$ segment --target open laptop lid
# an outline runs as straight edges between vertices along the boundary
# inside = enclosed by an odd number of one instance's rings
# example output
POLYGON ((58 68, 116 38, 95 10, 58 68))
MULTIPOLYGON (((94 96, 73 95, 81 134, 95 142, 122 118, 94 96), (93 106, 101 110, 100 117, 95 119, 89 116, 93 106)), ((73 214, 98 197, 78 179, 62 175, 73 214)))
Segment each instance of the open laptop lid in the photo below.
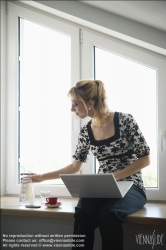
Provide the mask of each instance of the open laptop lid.
POLYGON ((113 174, 60 174, 60 176, 71 195, 72 197, 87 198, 121 198, 125 195, 132 185, 134 183, 131 181, 121 181, 121 187, 119 187, 118 183, 115 179, 113 174), (122 188, 123 192, 120 192, 122 188))

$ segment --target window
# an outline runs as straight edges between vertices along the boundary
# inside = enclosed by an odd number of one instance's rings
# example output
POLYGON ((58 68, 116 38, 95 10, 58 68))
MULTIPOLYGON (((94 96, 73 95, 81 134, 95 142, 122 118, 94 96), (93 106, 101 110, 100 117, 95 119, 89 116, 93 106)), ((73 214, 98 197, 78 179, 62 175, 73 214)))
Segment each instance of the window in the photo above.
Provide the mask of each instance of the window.
MULTIPOLYGON (((71 103, 67 96, 68 91, 76 81, 80 78, 79 69, 79 28, 21 7, 9 2, 8 27, 8 64, 8 103, 7 107, 8 141, 7 159, 8 159, 7 185, 6 189, 8 194, 19 194, 20 172, 27 170, 42 173, 55 170, 70 164, 75 148, 78 131, 72 128, 73 119, 71 113, 71 103)), ((58 195, 70 195, 60 179, 57 180, 47 181, 35 185, 35 193, 39 194, 40 190, 49 189, 52 194, 58 193, 58 195)))
POLYGON ((145 187, 158 187, 158 181, 157 142, 157 121, 157 105, 156 107, 157 100, 157 73, 156 69, 151 68, 141 64, 99 48, 95 46, 95 53, 94 51, 95 59, 95 79, 103 79, 107 93, 108 103, 109 107, 113 110, 132 114, 136 120, 151 150, 151 164, 146 168, 142 169, 144 183, 145 187), (149 124, 148 120, 149 121, 154 121, 153 123, 149 124), (153 136, 151 135, 153 130, 153 136))
MULTIPOLYGON (((67 97, 67 93, 71 86, 71 37, 34 23, 21 18, 19 18, 20 57, 19 86, 19 128, 18 135, 19 139, 18 143, 19 147, 19 160, 20 172, 24 172, 26 168, 34 172, 39 173, 50 172, 60 168, 69 164, 71 160, 71 156, 72 152, 71 147, 71 122, 70 101, 67 97), (66 120, 68 121, 68 126, 64 125, 66 120), (61 132, 59 132, 63 130, 63 136, 61 132)), ((60 178, 55 181, 48 181, 42 182, 52 184, 63 183, 60 178)))
MULTIPOLYGON (((163 56, 146 50, 136 46, 105 35, 100 35, 96 31, 90 32, 84 29, 83 58, 83 78, 99 79, 103 80, 106 86, 110 108, 116 111, 119 111, 131 113, 137 121, 147 141, 151 148, 151 165, 143 170, 143 177, 147 192, 148 200, 165 200, 165 182, 163 177, 166 173, 165 163, 166 159, 165 149, 165 137, 166 119, 165 115, 166 100, 164 96, 164 92, 166 88, 165 82, 166 76, 166 58, 163 56), (136 87, 137 89, 137 93, 133 95, 136 87), (128 100, 132 100, 132 106, 130 103, 128 100)), ((96 171, 99 165, 96 162, 96 171)), ((82 125, 85 124, 83 120, 82 125)))
MULTIPOLYGON (((7 150, 6 154, 7 164, 7 179, 6 190, 8 194, 19 194, 19 181, 21 166, 29 167, 34 166, 34 170, 49 171, 63 167, 71 162, 80 129, 89 119, 79 120, 70 113, 70 101, 67 97, 67 92, 78 79, 99 78, 105 82, 111 100, 110 107, 118 111, 132 113, 151 147, 152 165, 145 171, 144 176, 154 171, 154 183, 146 183, 148 199, 165 200, 165 182, 166 170, 165 166, 166 158, 165 138, 166 122, 165 112, 166 102, 165 94, 166 90, 165 80, 166 76, 166 57, 139 47, 78 25, 52 15, 42 14, 32 10, 24 8, 13 3, 9 2, 8 25, 7 64, 8 73, 7 82, 7 150), (121 103, 112 97, 111 92, 117 86, 124 89, 125 96, 131 96, 137 87, 137 93, 132 105, 121 96, 121 103), (125 72, 129 69, 136 73, 124 75, 124 66, 125 72), (83 44, 79 39, 81 28, 83 32, 83 44), (113 74, 109 75, 111 70, 115 70, 113 74), (61 85, 56 83, 61 79, 61 85), (58 152, 55 158, 55 151, 58 152), (116 81, 116 85, 112 84, 116 81)), ((35 185, 35 194, 39 194, 40 190, 49 189, 52 193, 64 196, 70 195, 64 186, 58 182, 52 181, 35 185)), ((80 172, 84 173, 95 173, 95 160, 91 153, 89 160, 80 172)))

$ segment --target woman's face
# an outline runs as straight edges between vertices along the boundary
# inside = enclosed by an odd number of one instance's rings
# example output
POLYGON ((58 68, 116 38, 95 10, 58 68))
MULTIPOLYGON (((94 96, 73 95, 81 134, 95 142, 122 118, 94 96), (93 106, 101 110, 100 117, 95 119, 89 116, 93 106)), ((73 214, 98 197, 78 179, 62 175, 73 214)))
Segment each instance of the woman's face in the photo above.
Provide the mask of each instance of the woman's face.
POLYGON ((84 106, 83 102, 78 100, 71 100, 72 104, 71 110, 73 113, 74 111, 76 115, 80 117, 79 118, 83 119, 83 118, 87 117, 88 113, 87 115, 87 111, 85 107, 84 106))

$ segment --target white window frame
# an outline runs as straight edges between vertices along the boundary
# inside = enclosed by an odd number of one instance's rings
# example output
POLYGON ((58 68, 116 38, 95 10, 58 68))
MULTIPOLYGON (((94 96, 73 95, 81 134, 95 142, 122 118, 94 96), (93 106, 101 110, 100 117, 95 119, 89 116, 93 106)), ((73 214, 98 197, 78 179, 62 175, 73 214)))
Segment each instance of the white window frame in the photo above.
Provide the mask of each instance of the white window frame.
MULTIPOLYGON (((148 200, 166 200, 166 184, 165 180, 166 172, 166 148, 163 152, 161 149, 161 145, 162 141, 161 134, 162 130, 166 131, 166 115, 165 117, 166 100, 165 96, 166 90, 166 57, 129 43, 100 33, 95 31, 89 32, 86 28, 83 32, 83 36, 82 55, 83 55, 82 62, 82 78, 84 79, 89 78, 94 79, 94 46, 101 48, 134 61, 148 66, 153 68, 157 70, 157 86, 158 101, 157 112, 158 122, 157 126, 158 136, 158 146, 157 144, 158 152, 158 188, 146 188, 147 192, 147 196, 148 200)), ((83 120, 82 125, 85 124, 83 120)))
MULTIPOLYGON (((166 153, 160 149, 161 141, 160 132, 166 129, 166 120, 164 117, 165 105, 165 99, 166 87, 165 83, 166 77, 166 57, 121 40, 109 36, 79 25, 55 16, 45 15, 37 12, 20 6, 13 3, 9 2, 7 20, 8 24, 7 33, 7 104, 6 102, 7 110, 6 116, 7 120, 7 142, 6 159, 7 163, 6 178, 6 194, 18 194, 20 186, 17 183, 18 174, 17 165, 18 156, 17 143, 18 134, 17 129, 18 121, 17 117, 18 113, 17 93, 18 69, 18 16, 53 29, 55 29, 66 34, 72 35, 72 72, 71 83, 74 85, 77 80, 80 79, 94 78, 94 45, 125 57, 130 58, 134 61, 148 65, 156 69, 158 73, 158 96, 161 98, 158 98, 158 142, 159 170, 159 188, 147 189, 148 200, 166 200, 166 185, 163 178, 166 176, 166 169, 165 165, 166 159, 166 153), (83 33, 83 41, 80 46, 79 35, 79 29, 82 29, 83 33)), ((48 189, 60 196, 71 196, 64 186, 54 185, 35 185, 35 194, 39 195, 40 190, 48 189)), ((73 146, 77 143, 78 134, 80 129, 80 121, 74 119, 72 127, 72 134, 73 146)), ((94 158, 91 153, 89 160, 82 169, 81 173, 94 173, 94 158)), ((87 118, 81 121, 81 126, 87 122, 87 118)))
MULTIPOLYGON (((78 27, 59 20, 59 18, 52 18, 48 16, 44 15, 9 2, 8 4, 7 27, 7 105, 7 150, 6 155, 7 163, 6 186, 6 194, 10 195, 15 194, 19 195, 20 188, 20 184, 17 183, 19 178, 18 165, 18 97, 17 99, 18 91, 18 26, 18 17, 23 18, 38 24, 52 29, 67 35, 71 36, 71 88, 79 78, 80 80, 80 57, 79 34, 79 29, 78 27)), ((35 188, 35 194, 39 195, 41 190, 50 190, 52 194, 57 194, 60 196, 70 196, 69 192, 64 185, 46 185, 40 184, 34 184, 35 188)), ((72 142, 71 163, 72 161, 72 153, 74 153, 75 147, 77 140, 78 132, 80 128, 80 122, 71 120, 77 124, 78 129, 75 129, 76 125, 73 125, 72 136, 72 142)))

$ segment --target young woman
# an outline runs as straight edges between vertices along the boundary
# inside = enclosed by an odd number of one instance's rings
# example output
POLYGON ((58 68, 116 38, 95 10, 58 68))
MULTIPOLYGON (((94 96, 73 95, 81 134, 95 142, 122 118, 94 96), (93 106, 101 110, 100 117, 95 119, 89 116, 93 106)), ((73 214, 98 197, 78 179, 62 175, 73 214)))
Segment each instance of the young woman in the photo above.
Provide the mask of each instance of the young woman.
POLYGON ((102 250, 123 250, 123 237, 122 224, 126 216, 142 208, 146 202, 146 192, 142 180, 141 169, 149 165, 150 161, 149 156, 150 150, 137 124, 132 115, 120 112, 113 112, 109 110, 106 101, 106 94, 103 82, 98 80, 81 80, 69 92, 72 104, 71 111, 75 113, 78 117, 82 119, 88 116, 92 118, 88 123, 81 128, 78 138, 78 142, 75 153, 73 156, 74 160, 70 165, 56 171, 39 175, 32 175, 33 182, 40 182, 46 180, 59 178, 59 174, 71 174, 79 172, 82 166, 83 162, 86 162, 90 149, 95 157, 96 156, 99 162, 99 169, 98 173, 102 174, 113 173, 117 181, 118 180, 134 181, 133 185, 124 197, 120 199, 118 198, 83 198, 79 199, 75 212, 74 235, 86 235, 84 245, 84 249, 93 249, 94 235, 94 230, 99 227, 102 239, 102 250))

